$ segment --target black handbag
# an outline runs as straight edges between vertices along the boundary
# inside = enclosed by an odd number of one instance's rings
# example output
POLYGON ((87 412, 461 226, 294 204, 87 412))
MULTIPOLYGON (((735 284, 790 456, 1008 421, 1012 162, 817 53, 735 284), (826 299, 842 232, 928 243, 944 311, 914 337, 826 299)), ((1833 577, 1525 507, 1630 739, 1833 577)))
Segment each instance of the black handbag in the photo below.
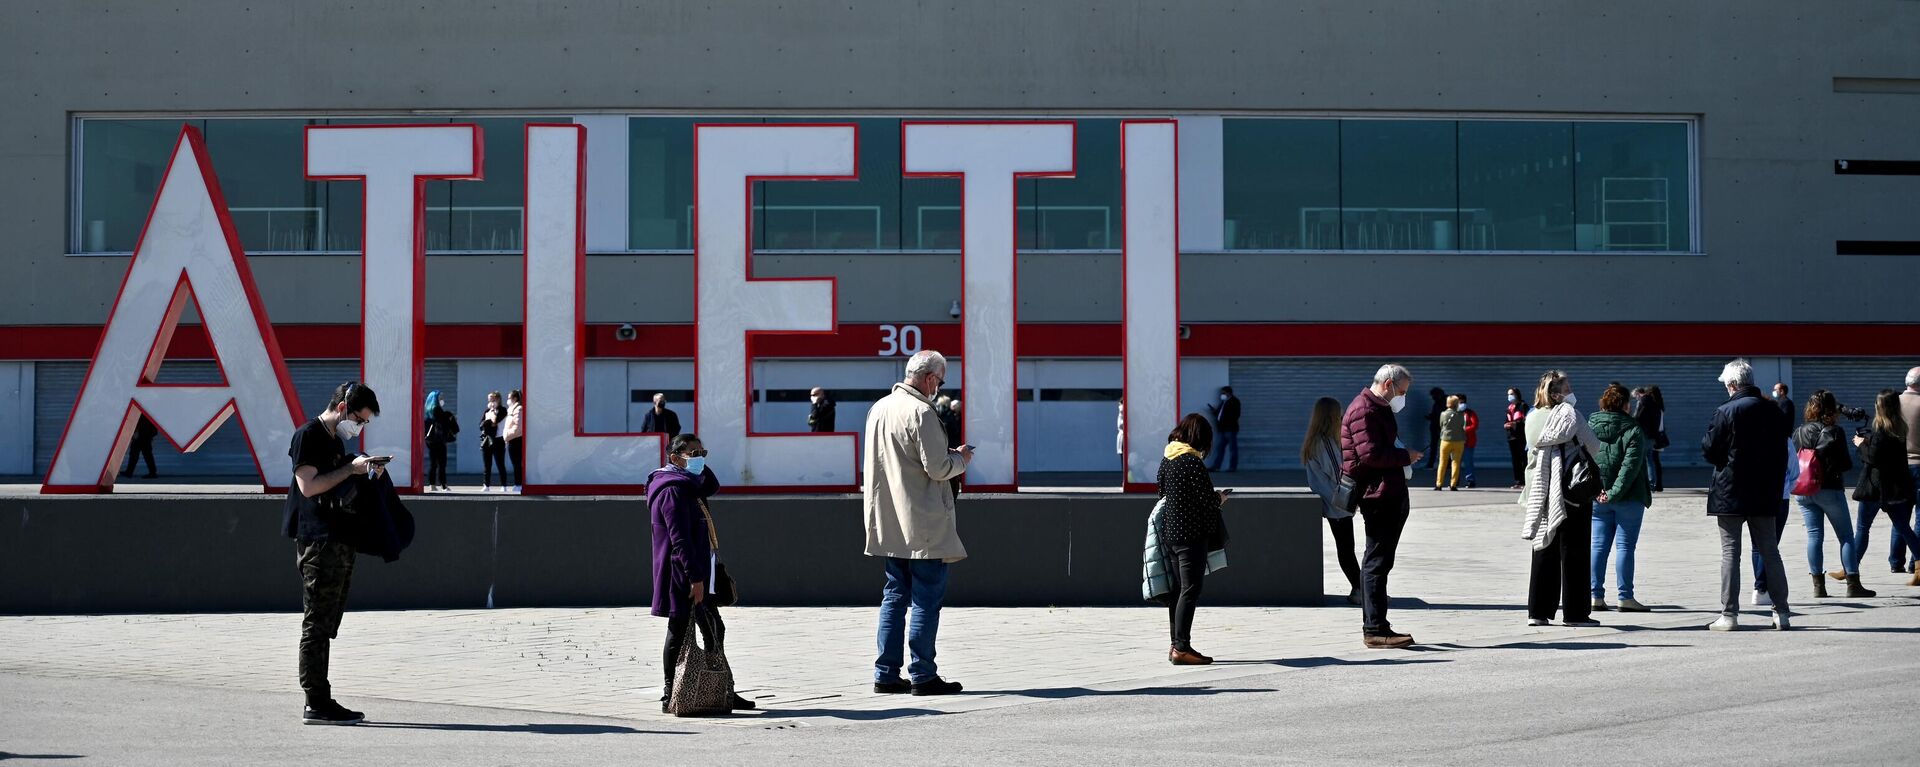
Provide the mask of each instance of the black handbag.
POLYGON ((737 605, 739 596, 736 582, 731 577, 724 563, 716 563, 715 567, 714 582, 711 588, 711 592, 706 599, 718 607, 731 607, 737 605))
POLYGON ((1356 513, 1360 500, 1364 493, 1352 476, 1342 472, 1338 477, 1333 500, 1336 507, 1348 513, 1356 513))
POLYGON ((1565 467, 1563 496, 1567 502, 1578 504, 1586 504, 1595 500, 1604 489, 1601 475, 1596 463, 1584 447, 1576 444, 1571 452, 1563 450, 1565 467))

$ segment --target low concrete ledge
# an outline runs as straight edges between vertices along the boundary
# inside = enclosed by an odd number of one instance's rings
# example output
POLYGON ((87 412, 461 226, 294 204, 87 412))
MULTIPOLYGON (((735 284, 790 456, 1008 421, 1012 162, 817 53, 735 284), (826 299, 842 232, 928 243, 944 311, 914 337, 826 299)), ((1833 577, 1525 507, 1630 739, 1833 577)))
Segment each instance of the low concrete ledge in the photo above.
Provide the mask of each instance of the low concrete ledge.
MULTIPOLYGON (((0 529, 0 614, 272 611, 297 610, 301 605, 293 542, 279 535, 283 498, 256 494, 217 496, 49 496, 7 499, 19 518, 0 529)), ((650 523, 639 497, 497 497, 408 498, 419 527, 415 543, 397 563, 362 556, 354 574, 350 603, 355 609, 452 609, 496 607, 629 606, 650 603, 650 523)), ((962 495, 959 505, 960 532, 971 557, 955 566, 946 603, 957 606, 1139 605, 1141 547, 1152 496, 1105 494, 962 495)), ((726 562, 740 584, 744 604, 762 606, 877 605, 882 580, 880 563, 862 553, 864 535, 858 495, 721 496, 713 505, 726 562)), ((1312 605, 1322 600, 1322 543, 1318 501, 1309 496, 1248 494, 1226 505, 1230 567, 1207 581, 1205 603, 1223 605, 1312 605)))

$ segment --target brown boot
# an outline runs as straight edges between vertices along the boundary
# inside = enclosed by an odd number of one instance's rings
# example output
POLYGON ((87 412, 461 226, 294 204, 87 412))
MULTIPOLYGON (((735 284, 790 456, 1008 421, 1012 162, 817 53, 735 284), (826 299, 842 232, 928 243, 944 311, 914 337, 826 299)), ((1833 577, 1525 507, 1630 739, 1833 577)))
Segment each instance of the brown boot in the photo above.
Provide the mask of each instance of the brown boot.
POLYGON ((1183 650, 1176 647, 1170 649, 1169 660, 1173 665, 1187 666, 1198 665, 1210 665, 1213 661, 1212 657, 1205 656, 1191 650, 1183 650))
POLYGON ((1917 569, 1910 581, 1908 585, 1911 586, 1920 586, 1920 569, 1917 569))
POLYGON ((1857 574, 1851 574, 1846 577, 1847 591, 1846 596, 1850 598, 1864 598, 1877 596, 1877 592, 1866 589, 1862 584, 1857 574))
POLYGON ((1822 574, 1816 573, 1811 576, 1812 578, 1814 591, 1813 596, 1816 598, 1829 598, 1826 586, 1826 579, 1822 574))
POLYGON ((1847 574, 1843 571, 1829 571, 1827 574, 1829 578, 1838 581, 1845 581, 1847 578, 1847 574))

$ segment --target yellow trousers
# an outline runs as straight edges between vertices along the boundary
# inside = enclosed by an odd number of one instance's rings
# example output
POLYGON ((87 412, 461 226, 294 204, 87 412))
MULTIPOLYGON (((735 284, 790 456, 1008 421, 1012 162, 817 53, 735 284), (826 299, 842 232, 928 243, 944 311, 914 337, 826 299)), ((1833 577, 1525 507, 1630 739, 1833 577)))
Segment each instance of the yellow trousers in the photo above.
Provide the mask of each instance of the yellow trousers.
POLYGON ((1451 486, 1459 487, 1463 460, 1466 447, 1464 441, 1452 441, 1442 440, 1440 447, 1440 456, 1436 478, 1436 488, 1449 484, 1447 478, 1450 468, 1452 473, 1451 486))

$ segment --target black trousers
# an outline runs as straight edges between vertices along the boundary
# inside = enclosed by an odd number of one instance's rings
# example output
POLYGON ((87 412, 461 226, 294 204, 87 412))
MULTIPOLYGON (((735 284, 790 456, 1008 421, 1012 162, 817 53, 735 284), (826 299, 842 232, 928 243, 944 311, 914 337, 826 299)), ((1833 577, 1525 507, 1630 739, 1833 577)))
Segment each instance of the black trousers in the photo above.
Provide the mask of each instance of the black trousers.
POLYGON ((443 442, 427 442, 429 461, 427 473, 426 486, 447 486, 446 466, 447 462, 447 445, 443 442))
POLYGON ((505 461, 506 449, 504 441, 496 438, 482 445, 483 483, 492 486, 494 470, 497 465, 502 485, 507 484, 509 477, 505 461))
POLYGON ((1409 515, 1409 509, 1405 500, 1384 504, 1362 500, 1359 513, 1365 523, 1366 545, 1361 565, 1363 628, 1364 635, 1381 635, 1393 631, 1388 619, 1388 577, 1394 565, 1398 544, 1409 515))
POLYGON ((125 466, 121 474, 125 476, 132 476, 138 459, 144 457, 148 475, 153 475, 157 473, 155 469, 152 436, 144 439, 136 438, 131 440, 125 466))
POLYGON ((1166 545, 1167 565, 1173 591, 1172 598, 1168 603, 1171 641, 1173 648, 1191 651, 1191 630, 1194 616, 1202 593, 1206 571, 1207 554, 1202 545, 1166 545))
POLYGON ((302 578, 303 614, 298 652, 298 678, 309 706, 331 701, 331 689, 328 677, 331 640, 336 637, 343 614, 355 559, 355 552, 348 544, 321 541, 298 543, 297 548, 297 566, 302 578))
POLYGON ((1564 621, 1586 620, 1591 617, 1591 536, 1593 513, 1591 504, 1569 504, 1566 517, 1557 529, 1546 547, 1533 552, 1528 597, 1528 614, 1531 619, 1552 620, 1557 604, 1564 621))
POLYGON ((1507 443, 1509 449, 1512 471, 1514 479, 1512 484, 1519 485, 1524 485, 1524 477, 1527 460, 1526 458, 1524 441, 1510 440, 1507 443))
POLYGON ((706 643, 724 642, 725 626, 717 606, 705 605, 701 609, 706 611, 709 622, 695 621, 691 611, 683 615, 669 617, 668 630, 663 655, 663 666, 666 688, 671 689, 673 682, 676 664, 684 642, 689 638, 691 626, 698 625, 706 643))
POLYGON ((1360 567, 1355 549, 1354 516, 1340 519, 1328 519, 1327 523, 1335 542, 1337 558, 1342 571, 1350 585, 1350 591, 1358 591, 1361 587, 1360 567))
POLYGON ((512 463, 513 469, 513 486, 524 486, 524 438, 516 438, 507 441, 507 454, 512 463))

